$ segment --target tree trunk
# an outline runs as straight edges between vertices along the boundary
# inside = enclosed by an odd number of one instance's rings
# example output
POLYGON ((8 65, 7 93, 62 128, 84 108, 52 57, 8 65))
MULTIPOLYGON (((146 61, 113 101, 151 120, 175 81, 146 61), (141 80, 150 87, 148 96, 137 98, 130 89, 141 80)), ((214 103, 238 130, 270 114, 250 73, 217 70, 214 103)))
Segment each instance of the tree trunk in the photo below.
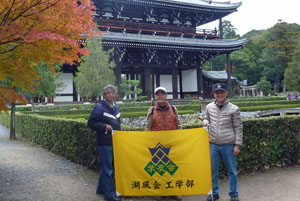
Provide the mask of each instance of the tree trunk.
POLYGON ((34 100, 32 98, 31 101, 32 99, 31 104, 31 109, 33 113, 35 110, 34 104, 34 100))
POLYGON ((15 140, 16 139, 15 130, 15 103, 12 103, 11 108, 11 114, 10 129, 10 138, 11 140, 15 140))
POLYGON ((286 92, 286 86, 287 85, 283 84, 283 92, 286 92))

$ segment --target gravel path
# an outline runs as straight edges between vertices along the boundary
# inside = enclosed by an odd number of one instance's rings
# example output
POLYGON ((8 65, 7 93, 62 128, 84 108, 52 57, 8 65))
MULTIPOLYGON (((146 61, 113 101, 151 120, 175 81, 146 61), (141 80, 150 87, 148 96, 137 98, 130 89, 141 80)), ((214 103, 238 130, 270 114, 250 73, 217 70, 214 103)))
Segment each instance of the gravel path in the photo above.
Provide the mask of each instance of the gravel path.
MULTIPOLYGON (((94 193, 97 185, 98 173, 90 170, 82 166, 66 160, 43 149, 22 140, 10 141, 8 130, 0 124, 0 201, 92 201, 96 200, 99 201, 104 200, 103 196, 99 196, 94 193)), ((239 177, 239 192, 241 201, 300 201, 300 193, 299 189, 300 183, 300 166, 286 168, 274 169, 262 174, 256 174, 239 177)), ((230 201, 228 194, 228 181, 222 181, 220 185, 220 201, 230 201)), ((206 195, 195 195, 193 196, 183 196, 183 201, 206 201, 206 195)), ((128 197, 122 200, 129 201, 136 200, 149 201, 154 201, 156 198, 146 197, 128 197)))
POLYGON ((76 201, 74 200, 82 201, 86 200, 93 201, 104 200, 102 196, 97 196, 95 192, 97 181, 96 173, 92 172, 81 166, 68 161, 43 149, 18 140, 14 141, 9 140, 9 134, 7 129, 0 125, 0 201, 76 201))

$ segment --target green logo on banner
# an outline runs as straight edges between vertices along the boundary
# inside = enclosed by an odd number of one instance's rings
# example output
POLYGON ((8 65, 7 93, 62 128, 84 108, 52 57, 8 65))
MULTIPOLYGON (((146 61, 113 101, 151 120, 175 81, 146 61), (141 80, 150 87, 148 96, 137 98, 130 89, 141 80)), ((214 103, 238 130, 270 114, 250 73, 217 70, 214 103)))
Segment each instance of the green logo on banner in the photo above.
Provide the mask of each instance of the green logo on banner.
POLYGON ((165 148, 162 144, 158 143, 155 147, 156 148, 148 148, 152 156, 152 160, 148 163, 144 169, 150 176, 153 176, 155 172, 162 176, 167 172, 172 176, 177 170, 178 168, 178 166, 169 159, 168 156, 169 153, 171 148, 165 148))

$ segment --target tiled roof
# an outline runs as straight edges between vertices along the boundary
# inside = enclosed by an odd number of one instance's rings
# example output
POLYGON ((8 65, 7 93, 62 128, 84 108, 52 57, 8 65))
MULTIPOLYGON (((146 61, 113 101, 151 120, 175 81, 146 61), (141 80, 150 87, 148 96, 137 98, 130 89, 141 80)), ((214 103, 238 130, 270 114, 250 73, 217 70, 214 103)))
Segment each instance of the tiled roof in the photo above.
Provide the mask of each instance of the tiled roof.
POLYGON ((137 34, 109 32, 103 32, 102 37, 102 41, 104 45, 110 43, 114 43, 114 46, 125 46, 129 47, 130 46, 134 47, 147 46, 150 48, 177 48, 179 49, 186 48, 198 50, 201 48, 208 51, 211 50, 221 50, 219 51, 235 50, 239 49, 248 41, 245 39, 240 40, 234 39, 215 39, 211 40, 187 38, 160 36, 137 34))
POLYGON ((157 0, 160 1, 171 2, 175 2, 188 5, 192 5, 201 6, 210 7, 227 8, 236 8, 240 6, 241 4, 241 2, 237 3, 230 3, 230 1, 226 2, 216 2, 208 0, 157 0))

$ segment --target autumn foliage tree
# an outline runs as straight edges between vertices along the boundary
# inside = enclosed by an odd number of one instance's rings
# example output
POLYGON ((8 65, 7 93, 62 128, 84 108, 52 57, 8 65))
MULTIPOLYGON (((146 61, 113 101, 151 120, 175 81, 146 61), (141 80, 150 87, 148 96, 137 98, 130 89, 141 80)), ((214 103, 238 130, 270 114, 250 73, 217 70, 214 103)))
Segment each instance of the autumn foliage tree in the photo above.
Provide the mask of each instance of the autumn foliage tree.
POLYGON ((78 41, 83 38, 83 34, 88 35, 92 35, 91 31, 95 25, 92 17, 94 8, 91 0, 1 0, 0 7, 0 110, 7 110, 6 103, 10 101, 14 103, 18 101, 24 103, 25 99, 17 92, 18 88, 24 91, 33 91, 33 87, 38 81, 38 75, 33 66, 38 65, 39 61, 44 61, 52 72, 56 71, 52 64, 72 63, 78 60, 80 55, 88 55, 88 50, 82 47, 78 41))

